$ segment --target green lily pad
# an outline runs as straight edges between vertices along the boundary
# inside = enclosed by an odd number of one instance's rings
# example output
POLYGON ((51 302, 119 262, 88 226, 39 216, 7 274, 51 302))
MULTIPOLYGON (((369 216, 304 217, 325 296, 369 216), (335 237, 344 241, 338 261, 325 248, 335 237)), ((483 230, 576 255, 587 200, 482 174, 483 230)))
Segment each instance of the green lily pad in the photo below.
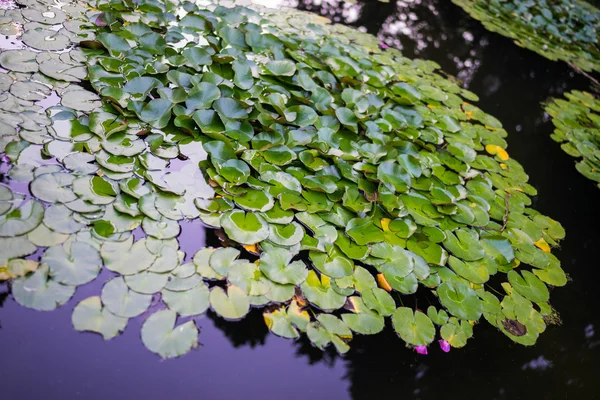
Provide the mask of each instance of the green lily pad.
MULTIPOLYGON (((291 308, 291 304, 290 307, 287 311, 284 305, 279 309, 263 313, 263 317, 267 326, 272 333, 285 338, 298 338, 299 336, 298 330, 296 324, 299 324, 301 330, 305 330, 310 318, 307 311, 298 311, 294 312, 291 308)), ((297 307, 296 303, 294 301, 293 304, 297 307)))
POLYGON ((144 238, 133 243, 133 237, 131 236, 123 241, 108 241, 103 244, 100 253, 107 269, 123 275, 133 275, 150 268, 155 261, 157 256, 149 251, 146 246, 144 238))
POLYGON ((65 206, 60 204, 58 205, 53 205, 45 209, 43 220, 43 224, 45 225, 53 231, 64 234, 72 234, 77 232, 84 228, 86 225, 77 221, 73 218, 74 213, 65 206))
POLYGON ((244 119, 248 116, 245 109, 240 103, 233 99, 229 98, 222 97, 214 101, 213 106, 216 111, 222 116, 229 119, 244 119))
POLYGON ((23 306, 41 311, 50 311, 66 303, 73 295, 75 290, 75 286, 62 285, 51 278, 48 265, 42 264, 37 270, 30 275, 14 280, 12 284, 12 293, 16 301, 23 306))
POLYGON ((106 205, 111 203, 115 200, 116 196, 119 192, 118 186, 111 182, 98 176, 89 177, 85 176, 86 177, 79 177, 72 181, 72 189, 74 193, 82 199, 98 205, 106 205))
POLYGON ((319 314, 316 321, 307 325, 307 335, 311 342, 320 349, 324 349, 332 342, 338 351, 343 354, 349 350, 349 347, 345 341, 352 339, 352 334, 349 328, 343 321, 332 315, 328 314, 319 314))
POLYGON ((152 301, 152 296, 135 292, 129 289, 124 281, 123 277, 116 277, 107 282, 103 287, 101 296, 102 302, 110 312, 117 316, 125 318, 131 318, 139 315, 146 311, 152 301))
POLYGON ((515 290, 526 298, 534 302, 543 303, 549 301, 549 291, 545 284, 531 272, 523 270, 520 274, 513 270, 508 273, 508 279, 515 290))
POLYGON ((77 286, 87 283, 95 279, 98 275, 102 267, 102 260, 98 251, 90 245, 84 242, 76 241, 68 244, 56 245, 48 248, 42 257, 41 262, 49 266, 53 280, 63 284, 77 286))
POLYGON ((79 331, 89 331, 101 334, 106 341, 117 336, 124 330, 128 323, 128 319, 114 315, 104 307, 103 307, 99 296, 93 296, 83 300, 76 305, 73 311, 72 318, 72 323, 74 328, 79 331))
POLYGON ((355 314, 342 314, 342 319, 351 330, 360 334, 375 334, 380 332, 384 329, 385 322, 384 318, 377 313, 366 307, 361 298, 357 296, 352 296, 348 300, 352 306, 351 310, 355 314))
POLYGON ((386 317, 392 315, 396 308, 396 304, 392 296, 388 292, 383 289, 376 287, 365 290, 361 290, 362 299, 365 306, 375 311, 380 315, 386 317))
POLYGON ((218 273, 211 267, 210 262, 210 258, 217 249, 211 248, 204 248, 195 253, 193 258, 193 262, 196 267, 196 271, 199 275, 205 279, 214 279, 216 280, 223 279, 223 276, 218 273))
POLYGON ((488 281, 490 277, 488 267, 486 263, 481 260, 468 262, 464 262, 460 260, 455 257, 451 256, 449 259, 449 266, 459 275, 463 277, 473 283, 478 284, 482 284, 488 281))
POLYGON ((161 292, 162 298, 167 305, 171 310, 176 311, 179 316, 189 316, 202 314, 207 310, 210 304, 209 297, 210 292, 205 284, 199 284, 188 290, 184 291, 171 291, 166 289, 161 292))
POLYGON ((479 242, 476 234, 469 230, 459 229, 454 232, 446 231, 446 239, 443 243, 447 250, 457 257, 465 261, 475 261, 484 257, 484 250, 482 246, 479 242))
POLYGON ((293 76, 296 71, 296 65, 289 60, 277 60, 275 61, 270 61, 266 63, 265 67, 266 71, 271 74, 277 76, 293 76))
POLYGON ((30 200, 19 207, 7 213, 0 216, 0 237, 9 237, 18 236, 30 232, 40 225, 44 217, 44 207, 38 201, 30 200))
POLYGON ((411 185, 411 178, 407 171, 401 166, 392 161, 386 161, 378 165, 377 174, 377 178, 392 191, 402 193, 408 191, 411 185))
POLYGON ((230 268, 240 254, 239 250, 232 248, 220 248, 212 251, 209 255, 209 265, 213 271, 223 276, 227 276, 230 268))
POLYGON ((460 321, 455 318, 452 318, 440 328, 440 334, 442 338, 448 342, 451 346, 456 348, 460 348, 465 346, 468 339, 472 336, 473 332, 472 326, 469 322, 464 320, 460 320, 460 321))
POLYGON ((55 203, 57 202, 64 203, 76 200, 78 198, 69 187, 75 178, 74 176, 66 173, 57 172, 59 173, 44 174, 39 176, 33 180, 30 186, 30 190, 35 197, 43 201, 51 203, 55 203))
POLYGON ((3 260, 2 264, 6 265, 0 265, 0 281, 5 280, 13 279, 27 275, 29 273, 35 271, 39 267, 40 263, 36 261, 24 259, 20 259, 12 259, 7 261, 3 260))
POLYGON ((142 227, 145 233, 148 235, 158 239, 169 239, 177 237, 179 234, 181 229, 177 221, 169 220, 171 219, 162 218, 159 220, 154 220, 150 218, 145 217, 142 222, 142 227))
POLYGON ((235 286, 229 286, 226 291, 219 287, 214 287, 210 292, 210 303, 215 312, 225 319, 234 320, 244 317, 249 311, 250 306, 247 295, 245 294, 243 290, 235 286))
POLYGON ((416 346, 426 346, 434 340, 435 332, 435 328, 432 322, 427 315, 419 311, 413 311, 412 309, 405 307, 398 307, 392 316, 392 323, 397 334, 407 343, 416 346))
MULTIPOLYGON (((299 243, 304 238, 305 232, 301 225, 295 222, 291 222, 286 225, 269 224, 270 232, 268 239, 272 242, 278 245, 285 246, 293 246, 299 243)), ((270 219, 273 220, 272 216, 270 219)), ((267 219, 268 217, 264 218, 267 219)))
POLYGON ((343 278, 341 277, 352 275, 354 266, 354 263, 343 255, 341 251, 334 245, 325 253, 310 251, 309 256, 314 266, 319 272, 332 278, 343 278))
POLYGON ((260 258, 260 270, 272 281, 282 284, 292 284, 297 285, 302 283, 308 277, 308 270, 303 261, 295 261, 291 262, 293 255, 288 250, 280 249, 274 249, 263 253, 260 258))
POLYGON ((9 237, 5 238, 0 236, 0 261, 5 261, 9 259, 26 256, 35 252, 37 248, 35 244, 30 241, 25 235, 21 235, 23 236, 9 237))
POLYGON ((169 279, 169 274, 146 271, 142 271, 136 274, 124 276, 125 284, 131 289, 140 294, 152 294, 160 292, 166 285, 169 279))
POLYGON ((178 326, 175 326, 177 316, 175 312, 170 310, 162 310, 153 314, 144 322, 141 332, 142 341, 147 348, 151 351, 158 354, 163 358, 170 358, 182 356, 194 348, 198 346, 198 330, 193 321, 188 321, 178 326))
POLYGON ((319 278, 315 272, 310 270, 306 279, 300 286, 308 301, 309 301, 324 311, 332 311, 341 308, 344 304, 346 300, 346 296, 338 294, 331 286, 330 280, 331 279, 324 275, 319 278))
POLYGON ((255 244, 268 238, 269 234, 269 226, 260 215, 250 212, 246 212, 238 210, 234 210, 223 214, 220 219, 220 223, 228 237, 237 242, 243 244, 255 244))
POLYGON ((384 234, 382 230, 376 226, 374 222, 369 218, 355 218, 350 220, 346 228, 346 234, 353 239, 356 244, 361 245, 366 245, 372 243, 382 242, 384 239, 384 234))
POLYGON ((32 73, 37 71, 39 67, 36 61, 36 57, 37 53, 29 50, 5 50, 0 55, 0 66, 10 71, 26 73, 32 73))
POLYGON ((483 311, 483 306, 475 291, 465 284, 463 283, 450 281, 452 282, 445 282, 438 286, 437 291, 441 304, 452 314, 458 318, 468 320, 478 320, 483 311))
POLYGON ((248 190, 247 192, 239 196, 234 198, 235 203, 241 208, 248 211, 254 211, 265 212, 271 209, 274 204, 274 200, 272 196, 266 192, 258 190, 248 190))

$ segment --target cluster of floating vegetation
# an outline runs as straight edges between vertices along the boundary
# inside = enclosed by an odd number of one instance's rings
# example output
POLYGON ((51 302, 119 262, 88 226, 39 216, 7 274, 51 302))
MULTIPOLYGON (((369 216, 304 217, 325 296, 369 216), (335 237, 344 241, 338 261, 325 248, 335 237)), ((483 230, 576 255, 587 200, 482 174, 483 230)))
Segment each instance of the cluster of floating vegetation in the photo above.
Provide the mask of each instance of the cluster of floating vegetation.
POLYGON ((319 349, 331 345, 346 353, 353 334, 375 334, 384 329, 387 316, 401 339, 421 352, 437 338, 445 349, 464 346, 482 317, 518 344, 532 345, 556 315, 549 303, 549 287, 565 285, 566 277, 551 249, 565 234, 560 224, 529 207, 536 192, 520 164, 508 156, 502 123, 472 104, 478 97, 436 73, 436 63, 404 58, 398 50, 381 50, 375 37, 297 11, 158 0, 100 0, 86 4, 18 0, 26 8, 7 11, 0 22, 22 24, 24 49, 2 51, 0 65, 9 72, 0 76, 0 150, 10 162, 8 185, 0 185, 0 278, 11 279, 14 299, 25 307, 49 311, 69 301, 77 287, 95 279, 104 267, 114 273, 99 295, 81 301, 73 310, 73 325, 77 330, 97 332, 110 340, 126 328, 129 319, 154 310, 141 327, 143 344, 163 357, 180 356, 197 345, 198 331, 192 319, 177 325, 177 319, 203 314, 209 307, 226 320, 243 318, 252 307, 264 307, 264 319, 273 334, 294 339, 304 332, 319 349), (188 262, 179 247, 180 221, 195 219, 226 234, 223 248, 200 248, 188 262), (54 91, 61 97, 60 104, 46 109, 36 103, 54 91), (408 307, 417 292, 430 298, 430 308, 408 307), (18 193, 19 182, 28 183, 29 194, 18 193), (76 83, 89 80, 93 93, 76 83))
POLYGON ((474 18, 482 22, 487 29, 513 39, 518 45, 533 51, 551 60, 561 60, 580 70, 587 71, 600 71, 600 50, 598 42, 598 33, 600 29, 600 10, 582 0, 451 0, 474 18))
POLYGON ((587 178, 592 180, 600 185, 600 101, 590 93, 578 91, 573 91, 565 94, 566 99, 552 99, 545 107, 546 112, 552 117, 552 121, 555 127, 554 133, 551 135, 552 139, 561 144, 561 148, 569 155, 581 159, 576 165, 577 170, 587 178))

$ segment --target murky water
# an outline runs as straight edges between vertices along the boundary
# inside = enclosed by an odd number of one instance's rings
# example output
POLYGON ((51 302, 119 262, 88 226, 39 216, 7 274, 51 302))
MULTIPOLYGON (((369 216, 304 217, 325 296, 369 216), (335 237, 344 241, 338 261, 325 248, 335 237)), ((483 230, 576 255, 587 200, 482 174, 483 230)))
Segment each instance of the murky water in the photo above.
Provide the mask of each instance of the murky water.
MULTIPOLYGON (((532 349, 516 345, 487 324, 480 325, 466 347, 446 354, 434 348, 424 357, 404 348, 390 328, 377 336, 356 336, 350 353, 343 357, 315 350, 305 338, 295 342, 269 335, 260 312, 253 312, 241 322, 228 323, 210 314, 197 319, 202 346, 181 359, 163 361, 145 349, 138 336, 144 317, 133 319, 124 334, 106 343, 97 335, 75 332, 70 325, 72 308, 80 300, 98 292, 110 275, 106 270, 92 283, 81 287, 68 305, 48 314, 23 308, 7 295, 7 286, 0 286, 1 399, 163 399, 169 397, 183 399, 429 399, 451 399, 475 397, 481 399, 600 399, 600 313, 595 310, 600 301, 598 262, 600 234, 595 226, 600 219, 600 191, 574 169, 574 162, 549 138, 552 128, 539 103, 566 90, 589 88, 589 81, 572 73, 565 64, 550 62, 485 29, 448 1, 407 0, 388 3, 373 1, 352 4, 332 2, 295 2, 298 8, 314 11, 380 36, 387 45, 402 48, 407 56, 434 60, 481 97, 479 106, 499 118, 508 130, 509 153, 524 166, 539 194, 533 204, 537 210, 563 223, 568 235, 557 255, 573 281, 552 293, 552 304, 562 316, 563 326, 550 326, 532 349)), ((219 245, 216 236, 196 223, 182 223, 181 247, 189 254, 204 245, 219 245)))

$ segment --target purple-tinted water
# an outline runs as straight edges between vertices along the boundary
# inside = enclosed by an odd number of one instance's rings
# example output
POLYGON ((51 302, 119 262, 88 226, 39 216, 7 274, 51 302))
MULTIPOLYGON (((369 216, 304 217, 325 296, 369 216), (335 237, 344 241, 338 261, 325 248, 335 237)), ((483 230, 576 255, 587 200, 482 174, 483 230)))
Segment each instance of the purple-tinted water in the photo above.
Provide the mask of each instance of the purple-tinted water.
MULTIPOLYGON (((264 342, 257 346, 241 345, 236 347, 207 315, 195 319, 200 331, 200 347, 182 358, 163 361, 145 348, 140 339, 141 326, 147 314, 131 320, 124 334, 106 342, 99 335, 76 332, 71 325, 71 315, 74 305, 83 298, 99 294, 102 284, 112 276, 105 270, 94 282, 78 288, 76 295, 68 304, 52 312, 40 312, 24 308, 8 297, 0 313, 0 351, 2 363, 0 370, 0 399, 84 399, 88 400, 123 399, 164 399, 169 398, 190 399, 194 398, 209 399, 342 399, 349 398, 345 362, 339 359, 331 367, 321 362, 310 366, 298 355, 293 342, 270 335, 263 335, 264 342)), ((228 323, 228 329, 237 330, 234 323, 228 323)))

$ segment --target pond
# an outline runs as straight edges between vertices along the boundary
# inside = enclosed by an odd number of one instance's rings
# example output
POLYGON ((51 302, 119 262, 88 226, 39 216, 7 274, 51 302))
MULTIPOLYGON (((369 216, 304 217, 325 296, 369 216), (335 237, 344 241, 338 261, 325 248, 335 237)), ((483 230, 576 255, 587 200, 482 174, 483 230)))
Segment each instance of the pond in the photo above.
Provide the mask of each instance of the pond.
MULTIPOLYGON (((484 399, 567 398, 593 399, 600 395, 600 313, 594 311, 600 300, 597 284, 600 274, 596 268, 600 234, 594 225, 600 220, 599 189, 575 170, 573 160, 549 137, 554 127, 539 104, 572 89, 589 90, 590 80, 573 72, 566 64, 549 61, 534 53, 517 47, 510 40, 489 31, 447 0, 398 1, 389 3, 369 2, 306 2, 280 3, 320 14, 340 23, 363 28, 389 46, 399 48, 406 56, 436 61, 448 74, 458 77, 467 88, 480 96, 479 107, 499 118, 508 132, 509 154, 523 165, 539 195, 533 198, 533 208, 562 223, 568 235, 556 253, 571 280, 567 286, 552 291, 551 303, 561 316, 561 326, 550 326, 532 347, 517 346, 488 324, 480 324, 466 347, 444 353, 435 348, 424 357, 405 347, 389 325, 378 335, 354 337, 349 353, 339 356, 331 346, 326 352, 314 348, 305 336, 295 341, 283 339, 269 333, 260 310, 254 310, 240 322, 226 322, 211 311, 195 321, 200 331, 200 347, 183 357, 163 361, 145 348, 138 335, 143 321, 135 318, 120 337, 105 342, 99 336, 75 331, 71 324, 72 309, 81 299, 98 294, 111 275, 105 269, 95 281, 79 287, 74 297, 64 306, 48 314, 25 308, 15 302, 7 284, 0 284, 0 353, 2 357, 0 397, 7 399, 46 397, 50 399, 163 398, 169 396, 182 398, 233 399, 241 397, 267 399, 429 399, 477 396, 484 399)), ((218 247, 220 242, 214 232, 196 221, 182 224, 181 247, 189 256, 204 245, 218 247)), ((9 40, 0 42, 1 50, 11 47, 9 40)))

